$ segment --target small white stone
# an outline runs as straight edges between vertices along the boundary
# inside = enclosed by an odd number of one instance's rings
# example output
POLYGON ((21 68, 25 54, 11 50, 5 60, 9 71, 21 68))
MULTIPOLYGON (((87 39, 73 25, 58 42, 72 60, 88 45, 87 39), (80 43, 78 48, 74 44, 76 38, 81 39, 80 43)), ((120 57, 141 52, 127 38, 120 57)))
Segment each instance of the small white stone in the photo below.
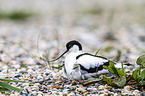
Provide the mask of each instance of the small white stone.
POLYGON ((87 88, 87 90, 96 91, 98 89, 94 87, 92 88, 87 88))
POLYGON ((67 95, 68 93, 68 89, 64 89, 66 90, 63 90, 63 95, 67 95))
POLYGON ((133 95, 139 95, 140 91, 138 90, 134 90, 133 93, 133 95))
POLYGON ((39 83, 35 83, 34 86, 36 86, 41 85, 39 83))
POLYGON ((104 89, 104 93, 108 93, 108 90, 106 89, 104 89))
POLYGON ((14 95, 17 96, 19 95, 17 91, 15 91, 14 95))
POLYGON ((10 94, 10 96, 15 96, 15 94, 10 94))
POLYGON ((130 86, 125 86, 124 89, 126 90, 130 90, 130 86))
POLYGON ((75 94, 71 92, 71 93, 68 94, 68 96, 75 96, 75 94))
POLYGON ((26 68, 21 68, 21 71, 25 72, 26 70, 26 68))
POLYGON ((44 96, 42 94, 38 94, 37 96, 44 96))
POLYGON ((8 67, 9 66, 5 65, 1 68, 4 69, 6 69, 7 72, 8 67))
POLYGON ((114 93, 113 96, 118 96, 118 94, 116 93, 114 93))
POLYGON ((101 85, 97 88, 100 89, 105 89, 105 86, 101 85))
POLYGON ((83 89, 79 87, 80 88, 76 88, 77 91, 82 91, 83 89))
POLYGON ((98 96, 107 96, 105 94, 101 94, 98 96))

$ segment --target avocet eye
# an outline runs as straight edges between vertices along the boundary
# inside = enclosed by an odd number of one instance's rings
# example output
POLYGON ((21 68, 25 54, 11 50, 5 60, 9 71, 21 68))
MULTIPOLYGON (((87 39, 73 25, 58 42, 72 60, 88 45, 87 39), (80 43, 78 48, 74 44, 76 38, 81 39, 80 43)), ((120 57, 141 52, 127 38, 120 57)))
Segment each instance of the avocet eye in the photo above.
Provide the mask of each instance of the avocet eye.
POLYGON ((66 46, 68 50, 73 46, 69 44, 69 45, 66 46))
POLYGON ((72 46, 73 45, 68 45, 68 48, 71 48, 72 46))

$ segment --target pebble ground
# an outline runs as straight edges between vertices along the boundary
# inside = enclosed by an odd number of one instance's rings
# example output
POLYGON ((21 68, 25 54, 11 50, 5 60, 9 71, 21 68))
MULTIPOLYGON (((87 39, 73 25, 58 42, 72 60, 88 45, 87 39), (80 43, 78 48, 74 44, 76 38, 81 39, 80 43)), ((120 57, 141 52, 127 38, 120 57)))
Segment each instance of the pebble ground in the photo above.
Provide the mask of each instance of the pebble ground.
POLYGON ((90 85, 85 86, 74 80, 70 80, 65 77, 60 69, 50 68, 52 65, 56 67, 61 66, 63 59, 60 59, 59 61, 52 64, 48 64, 47 61, 55 58, 62 53, 65 49, 65 45, 68 41, 73 40, 77 40, 81 42, 83 46, 83 50, 90 53, 95 54, 97 50, 101 48, 100 52, 97 54, 118 62, 128 62, 135 65, 136 60, 139 56, 144 54, 145 50, 145 23, 144 18, 145 16, 142 11, 145 9, 144 4, 145 4, 144 0, 118 0, 120 1, 112 0, 107 1, 103 0, 70 0, 72 1, 64 0, 59 1, 55 0, 51 1, 41 0, 30 0, 27 2, 24 0, 10 0, 12 1, 0 0, 0 9, 7 13, 13 12, 13 10, 22 11, 20 12, 26 11, 34 13, 32 16, 24 20, 15 20, 8 18, 0 18, 0 78, 6 79, 19 80, 29 82, 27 83, 8 83, 11 85, 25 90, 21 92, 9 91, 4 92, 0 92, 0 96, 4 96, 8 95, 13 96, 37 96, 60 95, 66 95, 71 96, 75 95, 104 96, 110 95, 115 96, 145 96, 145 92, 140 91, 136 88, 132 88, 127 85, 122 88, 113 88, 105 84, 94 83, 90 85))

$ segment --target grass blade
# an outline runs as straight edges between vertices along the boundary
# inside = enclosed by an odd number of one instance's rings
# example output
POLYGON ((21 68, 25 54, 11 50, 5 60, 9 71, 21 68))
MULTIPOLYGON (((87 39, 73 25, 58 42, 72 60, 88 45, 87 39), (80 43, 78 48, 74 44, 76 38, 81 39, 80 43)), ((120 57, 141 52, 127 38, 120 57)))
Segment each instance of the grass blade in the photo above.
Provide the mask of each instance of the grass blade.
POLYGON ((2 86, 2 87, 10 89, 16 91, 23 91, 23 90, 12 86, 4 82, 0 82, 0 86, 2 86))
POLYGON ((21 81, 14 80, 6 79, 0 79, 0 81, 13 82, 18 82, 27 83, 29 82, 21 81))
POLYGON ((9 91, 9 89, 2 87, 0 87, 0 92, 3 91, 9 91))
POLYGON ((100 49, 99 48, 95 54, 96 55, 100 52, 101 48, 100 49))

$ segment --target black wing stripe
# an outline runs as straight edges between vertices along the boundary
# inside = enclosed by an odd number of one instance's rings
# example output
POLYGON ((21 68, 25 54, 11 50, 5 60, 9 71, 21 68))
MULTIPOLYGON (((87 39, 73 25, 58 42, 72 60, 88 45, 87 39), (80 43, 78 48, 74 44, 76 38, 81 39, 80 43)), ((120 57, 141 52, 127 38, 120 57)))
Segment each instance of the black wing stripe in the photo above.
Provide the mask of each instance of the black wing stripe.
POLYGON ((76 59, 78 59, 82 56, 84 55, 88 55, 92 56, 97 57, 108 60, 107 58, 100 56, 93 55, 88 53, 83 53, 85 54, 81 54, 76 57, 76 59))
POLYGON ((106 62, 102 65, 98 66, 100 67, 90 68, 88 69, 83 66, 80 64, 78 65, 80 65, 80 69, 84 71, 87 71, 89 73, 93 73, 103 70, 103 65, 108 66, 109 66, 109 62, 110 61, 106 62))

